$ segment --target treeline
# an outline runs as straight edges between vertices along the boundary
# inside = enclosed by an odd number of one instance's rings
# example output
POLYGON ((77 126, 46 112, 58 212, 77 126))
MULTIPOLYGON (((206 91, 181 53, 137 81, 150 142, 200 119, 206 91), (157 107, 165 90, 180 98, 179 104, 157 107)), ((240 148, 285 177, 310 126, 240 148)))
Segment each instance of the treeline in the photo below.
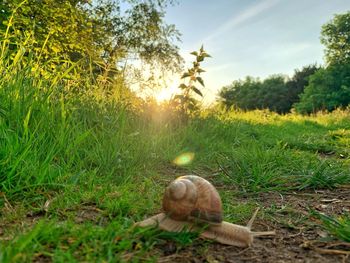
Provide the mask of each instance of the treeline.
POLYGON ((249 77, 243 80, 234 81, 231 85, 223 87, 219 93, 222 102, 227 108, 236 107, 244 110, 267 109, 281 113, 285 113, 289 112, 294 108, 298 113, 307 114, 313 113, 319 111, 331 111, 337 108, 346 108, 350 103, 350 11, 344 14, 335 15, 334 19, 322 27, 321 36, 321 43, 325 45, 325 51, 326 65, 321 67, 314 65, 306 66, 299 70, 295 70, 294 74, 291 78, 281 75, 273 75, 264 80, 256 79, 249 77))
POLYGON ((281 113, 289 112, 295 102, 299 101, 299 96, 307 85, 309 76, 315 73, 319 68, 315 65, 310 65, 300 70, 296 70, 294 75, 290 80, 287 76, 281 75, 274 75, 264 80, 251 77, 247 77, 243 80, 234 81, 231 85, 222 88, 219 95, 223 98, 223 102, 226 107, 237 107, 244 110, 267 109, 281 113))

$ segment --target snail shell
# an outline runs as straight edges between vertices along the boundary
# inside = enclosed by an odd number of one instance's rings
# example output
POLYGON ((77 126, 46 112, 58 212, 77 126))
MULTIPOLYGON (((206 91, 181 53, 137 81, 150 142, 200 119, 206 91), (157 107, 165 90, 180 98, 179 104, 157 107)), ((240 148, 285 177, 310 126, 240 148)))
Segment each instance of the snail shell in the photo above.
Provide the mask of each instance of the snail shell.
POLYGON ((193 175, 181 176, 175 180, 166 188, 163 199, 163 211, 172 219, 182 221, 200 221, 215 224, 220 224, 222 221, 222 203, 219 194, 213 185, 203 178, 193 175))
POLYGON ((215 187, 206 180, 200 177, 192 175, 179 177, 166 188, 163 200, 163 208, 164 212, 151 217, 135 224, 141 227, 156 226, 163 230, 173 232, 190 231, 201 232, 200 235, 203 238, 211 239, 223 244, 241 247, 248 247, 252 245, 254 237, 265 236, 274 236, 276 231, 252 232, 251 228, 259 209, 257 209, 246 226, 237 225, 228 222, 222 221, 222 206, 221 199, 215 187), (206 222, 209 226, 203 230, 199 223, 206 222))

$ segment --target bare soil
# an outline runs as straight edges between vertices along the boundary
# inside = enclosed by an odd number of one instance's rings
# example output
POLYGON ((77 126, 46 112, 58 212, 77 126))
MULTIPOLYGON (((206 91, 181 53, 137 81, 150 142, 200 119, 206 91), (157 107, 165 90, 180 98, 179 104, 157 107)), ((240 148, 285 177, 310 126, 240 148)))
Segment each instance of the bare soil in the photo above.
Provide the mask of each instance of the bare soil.
POLYGON ((276 232, 276 237, 255 238, 253 246, 245 249, 213 243, 208 243, 203 246, 203 242, 198 242, 190 247, 182 248, 178 249, 174 243, 168 243, 163 246, 158 248, 162 256, 159 258, 159 262, 194 262, 192 263, 203 262, 213 263, 222 262, 292 262, 296 263, 301 262, 314 262, 318 263, 330 262, 334 263, 339 262, 350 262, 350 243, 336 241, 330 238, 320 225, 320 223, 317 219, 310 216, 310 209, 332 215, 341 215, 342 213, 350 211, 350 189, 347 187, 335 190, 324 190, 297 192, 292 192, 281 195, 277 193, 264 193, 253 196, 242 198, 243 203, 248 198, 253 198, 265 208, 263 219, 257 219, 253 226, 254 230, 259 231, 270 230, 274 229, 276 232))

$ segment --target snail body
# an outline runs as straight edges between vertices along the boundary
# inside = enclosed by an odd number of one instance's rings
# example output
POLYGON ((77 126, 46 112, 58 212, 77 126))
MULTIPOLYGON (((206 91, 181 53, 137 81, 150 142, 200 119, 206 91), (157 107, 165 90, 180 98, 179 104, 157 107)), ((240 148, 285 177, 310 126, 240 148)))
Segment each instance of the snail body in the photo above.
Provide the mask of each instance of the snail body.
POLYGON ((136 224, 141 227, 156 226, 163 230, 171 232, 192 231, 199 232, 201 237, 214 240, 220 243, 230 245, 241 247, 247 247, 252 245, 255 236, 275 235, 275 231, 256 232, 250 230, 259 209, 257 209, 246 226, 238 225, 223 221, 222 205, 220 196, 215 187, 203 178, 193 175, 181 176, 175 180, 166 188, 163 199, 163 212, 147 219, 136 224))

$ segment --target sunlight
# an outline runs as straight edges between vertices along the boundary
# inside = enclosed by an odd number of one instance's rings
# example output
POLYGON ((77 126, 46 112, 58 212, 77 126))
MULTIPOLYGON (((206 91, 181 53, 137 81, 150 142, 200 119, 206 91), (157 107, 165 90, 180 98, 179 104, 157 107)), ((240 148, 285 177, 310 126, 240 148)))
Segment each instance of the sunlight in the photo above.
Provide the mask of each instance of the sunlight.
POLYGON ((160 89, 161 90, 155 91, 155 92, 154 96, 158 103, 159 102, 163 102, 169 100, 175 95, 179 93, 179 87, 178 89, 179 84, 178 81, 174 81, 173 84, 168 87, 160 89))

